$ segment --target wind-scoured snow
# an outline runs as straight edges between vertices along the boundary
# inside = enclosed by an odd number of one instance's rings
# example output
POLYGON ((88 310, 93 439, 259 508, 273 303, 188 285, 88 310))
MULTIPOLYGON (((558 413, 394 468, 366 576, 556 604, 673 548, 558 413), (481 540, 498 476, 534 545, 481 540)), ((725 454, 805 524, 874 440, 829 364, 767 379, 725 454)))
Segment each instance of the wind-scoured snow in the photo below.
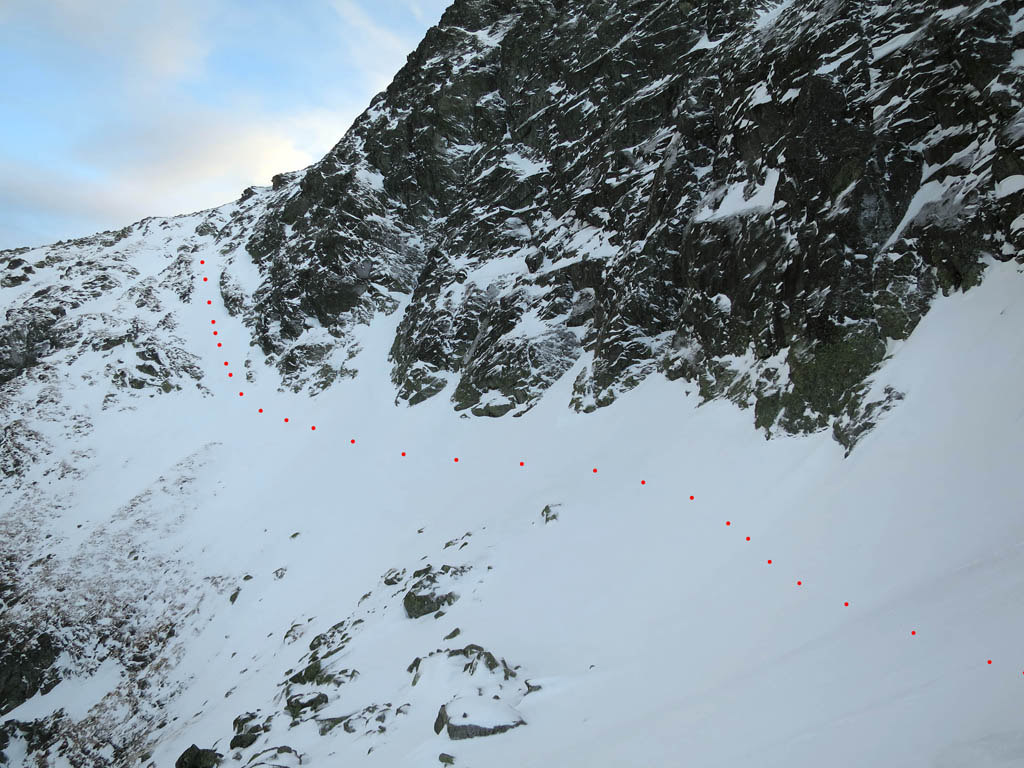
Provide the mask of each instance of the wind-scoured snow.
POLYGON ((701 50, 711 50, 718 47, 726 39, 724 38, 715 41, 711 41, 705 32, 689 51, 692 53, 701 50))
POLYGON ((737 182, 728 186, 724 195, 714 208, 706 206, 699 211, 693 219, 698 222, 716 220, 736 216, 769 211, 774 203, 776 187, 781 173, 776 169, 767 169, 764 183, 755 185, 752 192, 748 193, 748 184, 744 182, 737 182))
POLYGON ((761 31, 769 30, 793 4, 796 0, 782 0, 769 5, 766 9, 758 11, 755 21, 755 28, 761 31))
POLYGON ((921 34, 922 30, 918 29, 910 32, 900 34, 883 44, 873 48, 871 52, 873 61, 879 61, 908 45, 916 39, 921 34))
POLYGON ((997 198, 1001 198, 1006 197, 1019 191, 1024 190, 1024 175, 1018 174, 1017 175, 1009 176, 996 183, 995 193, 997 198))
POLYGON ((910 201, 908 207, 901 220, 883 247, 883 252, 897 240, 907 226, 929 205, 943 200, 947 185, 945 182, 935 181, 929 181, 921 186, 910 201))

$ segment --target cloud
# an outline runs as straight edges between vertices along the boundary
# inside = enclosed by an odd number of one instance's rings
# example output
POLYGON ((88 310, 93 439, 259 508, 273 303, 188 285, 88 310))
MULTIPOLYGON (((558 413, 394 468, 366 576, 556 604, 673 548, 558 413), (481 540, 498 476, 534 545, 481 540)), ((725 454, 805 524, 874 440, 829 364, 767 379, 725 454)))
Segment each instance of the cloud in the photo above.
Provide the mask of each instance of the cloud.
POLYGON ((150 72, 160 77, 179 78, 183 76, 198 74, 202 69, 211 46, 209 41, 202 33, 202 11, 195 8, 183 13, 184 3, 170 10, 163 4, 159 8, 155 26, 145 30, 143 35, 136 41, 136 54, 150 72))
POLYGON ((216 0, 0 0, 0 65, 17 66, 20 73, 3 99, 13 108, 0 126, 0 248, 43 243, 120 227, 149 215, 171 215, 215 206, 233 200, 248 185, 268 183, 274 174, 304 167, 321 158, 343 135, 374 94, 387 87, 432 18, 436 19, 447 0, 331 0, 326 4, 227 3, 216 0))
POLYGON ((424 13, 415 0, 407 0, 406 6, 416 19, 421 22, 427 21, 424 13))
POLYGON ((34 0, 9 0, 4 10, 6 23, 19 23, 36 29, 37 33, 62 39, 66 44, 102 57, 108 63, 117 63, 126 73, 161 78, 176 78, 200 73, 211 45, 203 32, 209 14, 207 6, 195 0, 148 0, 144 4, 131 0, 105 0, 101 2, 85 2, 81 0, 49 0, 41 3, 34 0))
POLYGON ((225 179, 236 185, 233 194, 249 184, 267 184, 273 174, 306 166, 317 159, 341 137, 355 117, 355 112, 316 109, 281 115, 267 114, 230 105, 218 108, 198 107, 142 114, 99 126, 76 143, 71 154, 78 163, 126 180, 151 181, 161 187, 187 184, 200 175, 210 180, 225 179))
POLYGON ((406 60, 408 53, 415 47, 415 41, 407 40, 385 27, 378 24, 354 0, 333 0, 332 6, 344 23, 358 32, 356 35, 346 34, 346 43, 349 47, 349 57, 353 65, 362 71, 373 84, 374 90, 378 92, 385 89, 406 60))
POLYGON ((77 143, 72 154, 74 162, 56 168, 0 156, 0 239, 0 248, 35 244, 117 228, 151 215, 174 215, 220 205, 236 198, 247 185, 267 185, 274 174, 311 165, 345 133, 356 113, 318 109, 272 117, 229 109, 199 109, 188 112, 138 116, 135 121, 106 124, 77 143))

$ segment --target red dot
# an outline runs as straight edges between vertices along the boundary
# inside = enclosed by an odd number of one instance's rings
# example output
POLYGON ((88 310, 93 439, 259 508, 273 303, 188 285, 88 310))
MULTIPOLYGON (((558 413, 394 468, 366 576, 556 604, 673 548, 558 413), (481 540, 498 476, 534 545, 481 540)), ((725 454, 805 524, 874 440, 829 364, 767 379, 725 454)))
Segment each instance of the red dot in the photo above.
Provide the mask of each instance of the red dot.
POLYGON ((849 606, 849 602, 844 602, 844 607, 848 607, 849 606))
POLYGON ((731 524, 731 522, 730 521, 726 521, 726 526, 730 526, 731 524))
POLYGON ((284 422, 287 423, 288 423, 289 419, 288 418, 284 418, 284 422))
POLYGON ((597 468, 593 468, 592 472, 595 473, 597 473, 597 468))
POLYGON ((803 585, 802 584, 802 581, 799 581, 798 579, 797 584, 799 586, 803 585))
POLYGON ((311 430, 314 431, 316 430, 315 424, 314 426, 311 426, 311 430))
POLYGON ((912 636, 916 635, 916 631, 912 631, 911 634, 912 636))
POLYGON ((205 264, 205 260, 200 260, 200 265, 205 264))
POLYGON ((987 663, 987 664, 991 665, 992 664, 992 660, 988 660, 987 663))
POLYGON ((220 347, 222 347, 222 343, 218 342, 217 346, 220 347))
POLYGON ((231 372, 229 372, 228 375, 229 377, 233 377, 233 373, 231 372))
POLYGON ((213 331, 213 335, 218 335, 218 332, 217 331, 213 331))
POLYGON ((641 480, 641 485, 645 485, 646 483, 646 481, 645 480, 641 480))
POLYGON ((244 396, 244 393, 243 392, 239 392, 239 396, 244 396))
POLYGON ((228 361, 225 361, 224 364, 224 366, 228 366, 229 365, 228 361))
POLYGON ((216 322, 215 320, 211 320, 211 324, 215 324, 216 322))
POLYGON ((259 409, 258 410, 259 413, 263 413, 263 409, 261 408, 259 409))
POLYGON ((208 305, 211 305, 213 301, 209 300, 207 302, 208 305))
POLYGON ((205 277, 203 279, 204 282, 208 281, 208 279, 209 278, 205 277))
POLYGON ((691 499, 689 500, 694 500, 694 496, 691 495, 689 498, 691 499))
POLYGON ((526 464, 522 461, 518 464, 522 467, 526 464))
POLYGON ((770 558, 767 562, 768 564, 772 564, 772 560, 770 558))
POLYGON ((746 541, 750 541, 752 537, 748 536, 746 537, 746 541))
POLYGON ((454 459, 455 464, 456 463, 460 460, 456 457, 454 459))
POLYGON ((355 442, 355 439, 351 439, 350 442, 352 444, 356 443, 355 442))
POLYGON ((404 452, 401 452, 401 456, 406 456, 406 452, 402 451, 404 452))

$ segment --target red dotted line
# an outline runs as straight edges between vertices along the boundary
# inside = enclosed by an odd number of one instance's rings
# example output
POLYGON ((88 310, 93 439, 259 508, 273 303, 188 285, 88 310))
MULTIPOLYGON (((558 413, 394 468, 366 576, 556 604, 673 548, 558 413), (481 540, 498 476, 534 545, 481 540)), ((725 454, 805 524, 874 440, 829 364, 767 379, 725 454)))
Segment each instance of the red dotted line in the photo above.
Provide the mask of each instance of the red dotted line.
MULTIPOLYGON (((732 520, 726 520, 725 523, 726 527, 732 527, 732 520)), ((913 637, 917 636, 917 630, 911 630, 909 634, 913 637)), ((803 586, 803 580, 796 580, 796 586, 803 586)), ((850 602, 845 600, 843 603, 843 607, 850 607, 850 602)), ((993 660, 989 659, 985 662, 988 666, 993 664, 993 660)), ((744 539, 748 542, 751 541, 751 536, 747 535, 744 539)), ((767 563, 769 565, 773 564, 773 560, 768 558, 767 563)), ((689 497, 692 501, 693 496, 689 497)), ((1024 675, 1023 671, 1021 675, 1024 675)))
MULTIPOLYGON (((732 520, 725 520, 725 527, 732 527, 732 520)), ((803 580, 796 580, 796 586, 803 586, 803 580)), ((201 282, 208 283, 208 278, 204 275, 201 282)), ((216 348, 222 348, 222 342, 217 341, 216 348)), ((257 413, 264 414, 264 409, 260 406, 257 413)), ((459 463, 459 457, 453 457, 453 463, 459 463)), ((747 542, 751 542, 751 536, 748 535, 744 537, 747 542)), ((843 607, 849 607, 849 601, 843 601, 843 607)), ((917 630, 911 630, 910 635, 917 636, 917 630)), ((640 482, 641 486, 646 486, 646 480, 642 479, 640 482)), ((592 470, 592 474, 597 474, 598 470, 595 466, 592 470)), ((284 416, 283 423, 289 423, 289 418, 284 416)), ((525 467, 525 462, 520 460, 519 467, 525 467)), ((773 559, 768 559, 766 564, 773 565, 773 559)), ((314 425, 310 426, 311 431, 316 431, 317 427, 314 425)), ((992 665, 993 661, 989 658, 985 664, 992 665)), ((233 373, 229 370, 227 374, 229 378, 233 377, 233 373)), ((212 305, 212 300, 206 300, 207 306, 212 305)), ((211 319, 211 325, 216 325, 216 319, 211 319)), ((402 451, 400 456, 406 457, 406 451, 402 451)), ((225 361, 224 366, 229 368, 229 361, 225 361)), ((244 392, 239 390, 239 397, 244 396, 244 392)), ((356 440, 352 437, 350 444, 355 444, 356 440)), ((690 495, 688 500, 694 501, 695 497, 690 495)), ((205 260, 200 260, 200 265, 205 265, 205 260)), ((214 330, 212 335, 217 336, 218 331, 214 330)))

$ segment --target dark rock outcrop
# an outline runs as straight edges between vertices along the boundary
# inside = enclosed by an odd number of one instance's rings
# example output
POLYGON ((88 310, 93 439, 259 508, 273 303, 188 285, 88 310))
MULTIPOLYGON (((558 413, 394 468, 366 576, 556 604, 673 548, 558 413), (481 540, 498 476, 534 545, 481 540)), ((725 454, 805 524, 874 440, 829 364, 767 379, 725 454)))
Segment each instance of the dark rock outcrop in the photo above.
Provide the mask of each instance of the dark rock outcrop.
POLYGON ((175 768, 215 768, 221 761, 222 755, 214 750, 210 749, 201 749, 197 745, 193 744, 181 754, 175 763, 175 768))
POLYGON ((414 580, 403 599, 403 605, 408 617, 414 619, 438 611, 444 607, 452 604, 458 600, 458 593, 442 588, 440 584, 447 583, 468 571, 469 566, 452 566, 447 564, 436 570, 429 564, 413 573, 414 580))
POLYGON ((525 721, 510 707, 503 707, 507 712, 507 722, 492 722, 482 723, 474 722, 474 718, 467 712, 459 712, 460 699, 449 704, 441 706, 434 724, 434 731, 438 734, 445 728, 450 739, 459 740, 500 734, 519 726, 525 725, 525 721))
POLYGON ((403 599, 403 604, 409 618, 416 618, 433 613, 448 605, 453 604, 458 597, 453 593, 438 594, 434 593, 420 593, 409 591, 403 599))
POLYGON ((0 715, 6 714, 37 693, 47 694, 61 679, 51 667, 59 655, 59 651, 49 634, 43 633, 32 639, 9 646, 9 635, 0 651, 0 715))

